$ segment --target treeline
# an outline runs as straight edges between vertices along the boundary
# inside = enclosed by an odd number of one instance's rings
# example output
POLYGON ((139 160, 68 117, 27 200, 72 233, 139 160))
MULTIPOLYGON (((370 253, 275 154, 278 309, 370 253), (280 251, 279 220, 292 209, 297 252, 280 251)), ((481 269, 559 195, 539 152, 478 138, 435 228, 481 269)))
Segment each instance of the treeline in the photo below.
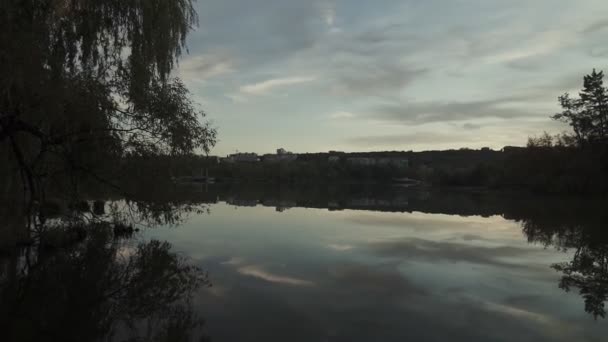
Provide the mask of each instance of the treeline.
MULTIPOLYGON (((261 162, 219 163, 217 159, 199 156, 132 158, 122 161, 123 167, 121 173, 126 179, 137 179, 138 184, 150 178, 152 183, 166 181, 174 177, 208 175, 223 183, 264 183, 300 185, 313 184, 393 183, 405 179, 419 180, 422 185, 446 187, 479 187, 501 190, 519 189, 540 193, 571 194, 606 194, 608 190, 608 146, 599 143, 580 146, 560 145, 553 136, 549 141, 545 135, 531 140, 528 146, 506 148, 502 151, 482 150, 465 150, 414 152, 402 152, 398 155, 409 160, 409 167, 400 167, 394 164, 378 165, 363 165, 349 162, 346 158, 331 162, 328 154, 305 155, 295 161, 276 163, 261 162)), ((124 186, 128 187, 134 185, 130 181, 124 186)))
POLYGON ((577 147, 557 146, 546 147, 532 146, 502 153, 505 155, 499 160, 478 163, 465 168, 456 168, 444 167, 436 168, 426 165, 415 167, 410 171, 413 177, 418 177, 433 185, 448 186, 461 186, 484 187, 496 189, 519 189, 542 193, 579 194, 604 194, 608 192, 608 147, 604 145, 595 145, 581 148, 577 147))
POLYGON ((457 185, 480 185, 494 187, 520 187, 540 192, 557 193, 579 193, 584 194, 595 193, 604 194, 608 193, 608 90, 603 84, 604 73, 595 71, 584 77, 583 86, 578 97, 572 97, 567 93, 558 98, 563 111, 554 115, 553 119, 567 123, 572 131, 552 136, 546 133, 538 137, 529 138, 526 149, 515 149, 508 153, 502 163, 480 163, 464 170, 440 170, 434 174, 435 182, 442 184, 457 185))
MULTIPOLYGON (((96 189, 88 183, 107 185, 133 193, 143 188, 152 190, 162 184, 167 187, 175 177, 208 175, 220 182, 242 184, 246 183, 307 184, 391 183, 405 179, 419 180, 422 185, 456 187, 479 187, 495 189, 521 189, 541 193, 578 194, 608 194, 608 91, 603 85, 603 72, 594 72, 584 77, 584 86, 577 99, 566 94, 558 98, 564 110, 551 118, 569 123, 572 131, 553 136, 546 134, 530 138, 526 147, 505 147, 501 152, 489 149, 473 150, 469 149, 416 152, 318 153, 302 154, 294 161, 220 163, 218 158, 187 154, 138 153, 128 152, 120 154, 94 152, 90 154, 74 149, 67 149, 66 160, 82 160, 84 155, 94 155, 84 163, 73 163, 67 168, 70 172, 48 172, 54 169, 60 170, 61 163, 47 157, 44 169, 40 168, 38 178, 45 181, 37 185, 42 192, 54 193, 53 187, 59 189, 96 189), (363 158, 408 160, 407 166, 397 163, 369 163, 352 161, 363 158)), ((0 158, 10 161, 0 171, 1 179, 0 190, 4 194, 23 191, 24 168, 20 168, 8 145, 0 145, 0 158)))
POLYGON ((216 157, 190 156, 175 157, 131 158, 125 163, 130 174, 141 175, 151 173, 158 175, 162 174, 168 177, 191 176, 202 176, 207 174, 220 182, 245 183, 257 183, 261 182, 274 183, 304 184, 308 183, 369 182, 391 182, 392 179, 404 176, 406 168, 390 163, 383 165, 360 165, 349 162, 344 158, 334 162, 329 161, 326 153, 325 156, 318 155, 314 157, 300 158, 294 161, 274 162, 255 162, 219 163, 216 157))

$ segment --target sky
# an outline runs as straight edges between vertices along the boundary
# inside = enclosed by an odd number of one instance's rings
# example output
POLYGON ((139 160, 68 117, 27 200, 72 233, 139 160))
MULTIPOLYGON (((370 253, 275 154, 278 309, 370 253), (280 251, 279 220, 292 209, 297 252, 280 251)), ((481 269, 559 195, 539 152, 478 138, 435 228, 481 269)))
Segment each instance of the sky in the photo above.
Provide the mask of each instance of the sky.
POLYGON ((544 132, 557 133, 568 129, 567 125, 551 120, 550 116, 559 111, 558 96, 566 92, 576 93, 582 87, 582 77, 594 68, 604 69, 608 60, 608 1, 602 0, 330 0, 198 0, 199 27, 190 34, 187 42, 189 53, 183 56, 175 75, 183 79, 217 130, 219 141, 211 153, 218 156, 238 152, 270 153, 281 147, 293 152, 356 151, 395 150, 399 151, 489 147, 498 149, 508 145, 525 145, 527 138, 544 132))

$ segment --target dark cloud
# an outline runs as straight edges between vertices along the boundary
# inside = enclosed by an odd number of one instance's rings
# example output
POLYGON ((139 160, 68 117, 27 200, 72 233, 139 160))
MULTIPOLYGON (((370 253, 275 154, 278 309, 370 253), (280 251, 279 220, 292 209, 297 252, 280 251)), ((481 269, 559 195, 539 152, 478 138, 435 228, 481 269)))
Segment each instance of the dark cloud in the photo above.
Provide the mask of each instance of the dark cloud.
POLYGON ((402 55, 404 51, 412 52, 414 48, 419 48, 428 43, 427 38, 423 34, 417 33, 412 33, 409 28, 400 23, 384 23, 386 24, 369 27, 361 31, 350 33, 341 33, 339 39, 332 41, 332 50, 337 53, 350 54, 354 56, 365 57, 376 57, 380 55, 386 55, 395 57, 402 55))
POLYGON ((343 95, 370 96, 389 96, 397 93, 415 80, 428 74, 429 69, 406 63, 400 60, 405 51, 410 51, 409 46, 415 45, 422 37, 404 32, 402 25, 389 23, 379 26, 375 26, 359 32, 351 33, 341 33, 332 39, 324 42, 325 46, 319 50, 328 57, 324 59, 329 61, 329 72, 328 76, 334 83, 334 89, 343 95))
POLYGON ((481 128, 481 125, 476 124, 472 123, 464 123, 462 127, 467 130, 476 130, 481 128))
POLYGON ((593 33, 608 28, 608 19, 603 19, 595 22, 587 26, 582 32, 582 33, 587 34, 593 33))
POLYGON ((198 0, 197 7, 200 19, 200 29, 192 35, 189 45, 194 53, 217 48, 222 48, 230 51, 239 57, 240 62, 248 66, 272 63, 278 60, 282 60, 294 53, 310 47, 317 41, 324 30, 323 21, 318 8, 314 2, 302 1, 264 0, 249 1, 229 0, 216 1, 212 0, 198 0))
POLYGON ((608 47, 604 46, 594 46, 589 49, 589 54, 591 57, 600 58, 604 58, 608 57, 608 47))
POLYGON ((370 60, 361 62, 342 63, 340 67, 336 70, 338 91, 350 95, 383 96, 389 96, 400 91, 416 79, 428 73, 428 69, 412 69, 388 62, 370 60))
POLYGON ((357 137, 348 139, 347 142, 355 146, 369 147, 392 146, 396 148, 404 145, 421 144, 457 143, 461 143, 465 141, 471 142, 475 141, 475 137, 458 135, 454 135, 453 133, 443 133, 431 131, 423 132, 416 132, 393 135, 365 136, 357 137))
POLYGON ((507 67, 515 70, 529 72, 537 72, 542 69, 546 65, 546 61, 543 56, 535 56, 527 58, 523 58, 508 62, 504 63, 507 67))
POLYGON ((520 257, 524 255, 528 255, 535 252, 533 249, 527 249, 509 246, 491 247, 476 246, 459 243, 434 241, 413 238, 397 241, 382 242, 370 244, 370 249, 375 253, 382 256, 398 258, 408 260, 423 260, 433 262, 465 262, 484 265, 508 267, 527 267, 524 265, 514 264, 503 261, 501 258, 512 257, 520 257))
POLYGON ((485 241, 488 239, 486 239, 480 235, 472 234, 465 234, 461 236, 461 239, 465 241, 485 241))
POLYGON ((344 218, 350 223, 367 226, 403 227, 408 229, 427 233, 431 231, 439 230, 443 230, 447 227, 455 227, 459 224, 465 224, 460 222, 455 222, 436 217, 413 217, 409 215, 404 216, 400 215, 379 215, 360 213, 355 213, 344 218))
POLYGON ((338 301, 340 296, 368 296, 376 300, 382 298, 385 300, 391 297, 400 297, 423 296, 428 294, 426 290, 411 283, 410 281, 403 277, 395 265, 381 265, 373 267, 361 264, 352 263, 334 266, 329 271, 329 278, 332 284, 336 289, 340 289, 339 293, 335 293, 338 301))
POLYGON ((536 112, 530 109, 526 109, 522 105, 514 106, 512 104, 521 104, 531 100, 529 95, 524 96, 515 96, 486 100, 463 102, 442 102, 394 103, 379 105, 371 109, 370 117, 382 120, 412 124, 422 124, 436 122, 441 122, 458 121, 483 118, 493 118, 508 119, 530 117, 547 116, 547 113, 541 112, 536 112))

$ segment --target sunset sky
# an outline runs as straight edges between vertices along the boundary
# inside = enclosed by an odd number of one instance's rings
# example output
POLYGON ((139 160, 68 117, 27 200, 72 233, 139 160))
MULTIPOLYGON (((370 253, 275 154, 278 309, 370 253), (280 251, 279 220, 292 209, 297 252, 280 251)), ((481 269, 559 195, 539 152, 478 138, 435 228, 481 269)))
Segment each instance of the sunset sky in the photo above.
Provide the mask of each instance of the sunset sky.
POLYGON ((364 1, 360 0, 197 0, 200 26, 188 39, 189 54, 184 55, 175 74, 183 79, 219 131, 219 142, 211 154, 224 155, 235 151, 267 153, 283 147, 294 152, 400 150, 418 150, 489 146, 494 148, 525 144, 527 137, 544 131, 559 132, 568 128, 548 118, 560 109, 556 98, 565 91, 575 92, 582 84, 582 76, 595 68, 604 69, 608 60, 608 3, 604 0, 399 0, 364 1))

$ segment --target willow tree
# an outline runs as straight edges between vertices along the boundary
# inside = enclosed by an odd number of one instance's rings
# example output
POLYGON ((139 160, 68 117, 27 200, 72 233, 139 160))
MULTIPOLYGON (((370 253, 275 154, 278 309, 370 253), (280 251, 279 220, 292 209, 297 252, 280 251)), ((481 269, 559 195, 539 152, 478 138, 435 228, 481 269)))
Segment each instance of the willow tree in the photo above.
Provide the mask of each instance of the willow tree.
POLYGON ((189 92, 180 80, 172 76, 172 71, 184 49, 186 36, 198 22, 192 0, 3 0, 0 4, 0 155, 3 159, 16 164, 32 197, 40 196, 39 180, 63 169, 85 169, 92 163, 108 156, 141 155, 166 155, 187 154, 197 150, 208 152, 215 142, 216 131, 203 119, 204 113, 189 98, 189 92))

